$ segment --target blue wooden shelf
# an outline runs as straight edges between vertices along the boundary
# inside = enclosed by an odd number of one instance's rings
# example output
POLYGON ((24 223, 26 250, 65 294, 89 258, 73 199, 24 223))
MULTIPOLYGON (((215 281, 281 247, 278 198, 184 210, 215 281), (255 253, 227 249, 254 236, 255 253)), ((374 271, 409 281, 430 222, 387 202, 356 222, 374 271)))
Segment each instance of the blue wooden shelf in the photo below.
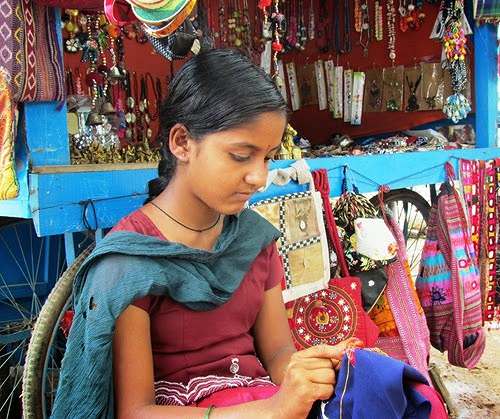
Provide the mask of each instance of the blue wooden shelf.
MULTIPOLYGON (((32 192, 30 202, 34 223, 38 234, 43 236, 68 232, 81 231, 85 229, 84 216, 92 228, 107 228, 113 226, 119 219, 141 206, 147 196, 147 182, 156 176, 156 168, 150 165, 125 165, 61 166, 48 166, 41 168, 30 174, 29 180, 32 192)), ((445 178, 444 163, 450 161, 457 168, 458 158, 477 159, 488 159, 500 157, 500 148, 441 151, 350 157, 319 158, 307 160, 311 169, 326 168, 329 172, 332 196, 340 195, 344 167, 348 166, 351 177, 362 192, 376 192, 381 184, 385 184, 394 189, 443 182, 445 178)), ((272 196, 304 190, 306 188, 293 183, 283 187, 273 186, 252 198, 255 200, 264 199, 272 196)), ((280 161, 272 164, 271 169, 287 167, 292 161, 280 161)))

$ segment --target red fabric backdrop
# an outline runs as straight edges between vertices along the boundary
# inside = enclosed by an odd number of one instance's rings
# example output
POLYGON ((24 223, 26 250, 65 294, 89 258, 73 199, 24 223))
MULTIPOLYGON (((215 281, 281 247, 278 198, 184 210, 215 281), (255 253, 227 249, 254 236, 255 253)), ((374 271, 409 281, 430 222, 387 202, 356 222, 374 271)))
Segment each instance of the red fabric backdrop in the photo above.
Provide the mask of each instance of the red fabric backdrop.
MULTIPOLYGON (((444 118, 442 111, 363 113, 362 126, 353 126, 332 118, 329 111, 319 111, 318 106, 307 106, 293 113, 291 123, 304 136, 314 143, 324 143, 334 133, 343 133, 356 137, 405 129, 444 118)), ((397 52, 396 65, 411 66, 422 61, 439 62, 442 44, 429 38, 438 10, 438 5, 424 4, 424 11, 426 15, 422 26, 418 31, 408 30, 405 34, 397 29, 396 48, 397 52)), ((167 60, 155 53, 149 44, 141 44, 125 39, 125 60, 127 68, 140 74, 149 72, 155 77, 160 77, 165 95, 171 66, 167 60)), ((360 71, 373 68, 381 68, 391 66, 387 50, 387 29, 385 25, 385 1, 383 1, 384 9, 384 40, 379 42, 370 41, 368 57, 363 57, 362 48, 359 44, 359 34, 351 31, 352 52, 338 57, 339 64, 360 71)), ((282 56, 284 63, 294 61, 297 66, 307 63, 312 63, 318 59, 337 61, 335 54, 320 54, 314 40, 309 42, 305 51, 288 53, 282 56)), ((65 53, 65 67, 73 69, 79 66, 81 73, 85 75, 85 67, 80 62, 80 54, 69 54, 65 53)), ((210 9, 213 14, 218 12, 218 0, 210 0, 210 9)), ((173 65, 174 73, 182 66, 183 61, 175 61, 173 65)), ((249 2, 251 17, 255 11, 253 2, 249 2)), ((153 121, 153 127, 156 135, 157 121, 153 121)), ((370 9, 371 21, 373 21, 373 10, 370 9)), ((329 8, 333 8, 333 2, 329 2, 329 8)), ((307 8, 303 16, 308 16, 307 8)), ((396 27, 400 19, 396 18, 396 27)), ((303 2, 308 6, 310 2, 303 2)), ((354 25, 354 18, 350 23, 354 25)), ((373 3, 369 2, 371 8, 373 3)))

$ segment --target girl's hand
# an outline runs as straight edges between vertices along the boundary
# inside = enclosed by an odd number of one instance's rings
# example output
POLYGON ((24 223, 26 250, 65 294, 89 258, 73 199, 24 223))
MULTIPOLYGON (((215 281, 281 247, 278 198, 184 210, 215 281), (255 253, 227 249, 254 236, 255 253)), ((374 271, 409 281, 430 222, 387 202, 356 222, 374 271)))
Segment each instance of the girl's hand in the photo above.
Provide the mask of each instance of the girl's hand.
POLYGON ((306 418, 315 400, 327 400, 333 395, 335 383, 335 371, 340 368, 342 358, 347 348, 363 347, 363 342, 356 338, 351 338, 334 346, 328 345, 320 345, 311 347, 293 354, 287 367, 280 391, 274 396, 276 405, 277 418, 298 419, 306 418))

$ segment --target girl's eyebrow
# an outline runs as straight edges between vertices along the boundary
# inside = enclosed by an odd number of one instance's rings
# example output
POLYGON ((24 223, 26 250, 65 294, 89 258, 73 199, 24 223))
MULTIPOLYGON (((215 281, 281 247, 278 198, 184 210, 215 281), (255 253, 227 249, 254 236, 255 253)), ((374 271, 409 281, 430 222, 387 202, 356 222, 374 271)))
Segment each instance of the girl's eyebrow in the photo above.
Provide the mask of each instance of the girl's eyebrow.
MULTIPOLYGON (((233 146, 247 148, 253 151, 260 151, 260 148, 257 146, 253 144, 245 142, 239 142, 241 143, 236 143, 230 144, 233 146)), ((278 145, 270 149, 268 152, 270 152, 278 150, 280 148, 281 144, 278 145)))

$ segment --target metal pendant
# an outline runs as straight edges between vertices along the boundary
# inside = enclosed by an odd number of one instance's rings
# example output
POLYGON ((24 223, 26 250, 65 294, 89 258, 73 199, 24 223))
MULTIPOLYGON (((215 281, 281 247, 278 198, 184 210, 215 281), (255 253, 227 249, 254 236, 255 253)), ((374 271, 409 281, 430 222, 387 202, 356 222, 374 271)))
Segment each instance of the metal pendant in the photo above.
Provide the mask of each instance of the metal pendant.
POLYGON ((230 372, 235 375, 238 373, 239 369, 239 360, 238 358, 234 358, 231 360, 231 364, 229 368, 230 372))
POLYGON ((112 66, 108 73, 108 78, 111 84, 115 84, 124 79, 124 75, 118 66, 112 66))
POLYGON ((103 119, 101 115, 94 111, 92 112, 90 112, 87 119, 87 124, 93 126, 95 126, 103 124, 103 119))
POLYGON ((135 107, 135 99, 132 97, 128 97, 127 100, 127 106, 132 109, 133 108, 135 107))
POLYGON ((106 115, 112 115, 116 113, 116 111, 114 107, 111 102, 106 102, 102 105, 101 110, 101 114, 106 115))

